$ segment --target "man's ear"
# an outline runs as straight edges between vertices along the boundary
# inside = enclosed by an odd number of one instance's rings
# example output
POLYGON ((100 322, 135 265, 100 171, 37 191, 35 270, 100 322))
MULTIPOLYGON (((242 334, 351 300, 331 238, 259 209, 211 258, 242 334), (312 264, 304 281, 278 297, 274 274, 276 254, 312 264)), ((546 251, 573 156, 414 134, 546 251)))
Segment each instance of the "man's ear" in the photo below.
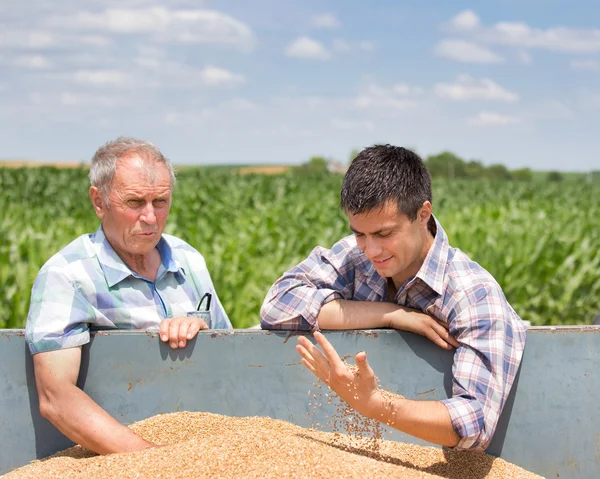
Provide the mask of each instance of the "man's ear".
POLYGON ((431 202, 427 200, 423 204, 419 210, 417 216, 420 224, 426 227, 430 218, 432 214, 432 207, 431 202))
POLYGON ((100 192, 97 187, 91 186, 89 190, 89 195, 96 214, 101 220, 105 214, 106 206, 100 192))

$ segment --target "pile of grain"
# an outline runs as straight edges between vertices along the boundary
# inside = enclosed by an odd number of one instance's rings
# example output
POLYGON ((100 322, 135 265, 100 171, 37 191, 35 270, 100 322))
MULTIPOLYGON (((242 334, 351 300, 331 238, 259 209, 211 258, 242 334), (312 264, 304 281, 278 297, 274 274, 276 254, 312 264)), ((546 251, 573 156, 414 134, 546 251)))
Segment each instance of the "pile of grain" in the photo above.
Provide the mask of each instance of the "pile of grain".
POLYGON ((445 452, 437 448, 411 445, 380 439, 374 449, 372 439, 359 439, 336 433, 328 433, 304 428, 282 421, 259 417, 237 418, 206 413, 179 412, 152 417, 131 426, 136 432, 149 441, 167 446, 133 453, 97 456, 78 446, 46 459, 33 462, 6 475, 5 479, 32 478, 187 478, 210 477, 236 478, 293 477, 333 478, 342 477, 353 478, 378 477, 476 479, 491 478, 501 479, 520 478, 527 479, 540 477, 502 460, 482 453, 445 452))

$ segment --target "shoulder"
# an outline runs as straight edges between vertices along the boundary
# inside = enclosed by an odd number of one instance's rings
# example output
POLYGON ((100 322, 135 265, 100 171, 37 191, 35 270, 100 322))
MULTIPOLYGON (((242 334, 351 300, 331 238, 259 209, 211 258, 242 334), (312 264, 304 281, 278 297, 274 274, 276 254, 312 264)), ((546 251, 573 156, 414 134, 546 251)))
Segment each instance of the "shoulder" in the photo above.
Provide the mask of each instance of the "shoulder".
POLYGON ((357 269, 362 270, 368 268, 370 263, 362 251, 358 246, 354 236, 350 235, 338 241, 329 249, 319 246, 313 249, 309 258, 312 258, 321 262, 326 262, 330 264, 339 271, 350 269, 357 269))
POLYGON ((445 298, 444 302, 449 308, 453 309, 455 314, 459 314, 463 310, 480 302, 493 302, 501 306, 510 307, 505 297, 501 287, 492 275, 484 268, 476 262, 471 259, 463 252, 458 249, 452 248, 449 253, 446 284, 445 298))
POLYGON ((206 268, 206 263, 204 257, 198 250, 182 239, 172 235, 162 234, 163 237, 171 249, 174 256, 178 261, 192 265, 195 268, 206 268))
POLYGON ((74 240, 58 252, 53 255, 40 269, 40 273, 52 270, 67 270, 80 262, 88 260, 96 256, 91 238, 94 234, 84 234, 74 240))
POLYGON ((482 266, 468 257, 465 253, 458 249, 452 248, 449 251, 447 272, 448 284, 448 289, 458 292, 462 291, 465 292, 485 286, 492 288, 499 287, 498 283, 490 273, 482 266))

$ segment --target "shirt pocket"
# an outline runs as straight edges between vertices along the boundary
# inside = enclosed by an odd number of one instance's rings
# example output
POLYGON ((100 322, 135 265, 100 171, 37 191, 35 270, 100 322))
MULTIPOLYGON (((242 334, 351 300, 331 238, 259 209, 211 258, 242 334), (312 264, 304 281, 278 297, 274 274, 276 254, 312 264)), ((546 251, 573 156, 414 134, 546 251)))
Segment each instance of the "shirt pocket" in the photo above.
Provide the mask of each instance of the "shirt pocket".
POLYGON ((212 318, 211 312, 209 311, 190 311, 186 313, 187 318, 188 317, 193 317, 202 319, 206 324, 208 327, 208 329, 213 329, 212 318))

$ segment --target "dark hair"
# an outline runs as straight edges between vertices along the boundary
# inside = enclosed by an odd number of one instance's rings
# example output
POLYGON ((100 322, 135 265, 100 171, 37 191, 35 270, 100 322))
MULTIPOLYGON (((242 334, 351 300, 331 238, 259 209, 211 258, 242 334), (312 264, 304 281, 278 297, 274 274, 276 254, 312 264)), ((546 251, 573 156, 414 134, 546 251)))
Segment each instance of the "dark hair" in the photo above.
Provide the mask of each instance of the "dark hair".
POLYGON ((347 213, 354 214, 364 213, 382 207, 389 201, 397 202, 399 212, 407 215, 411 221, 415 220, 419 209, 425 201, 432 201, 431 178, 427 169, 420 157, 413 152, 404 148, 390 145, 377 145, 363 149, 353 161, 345 175, 342 184, 340 205, 347 213))

